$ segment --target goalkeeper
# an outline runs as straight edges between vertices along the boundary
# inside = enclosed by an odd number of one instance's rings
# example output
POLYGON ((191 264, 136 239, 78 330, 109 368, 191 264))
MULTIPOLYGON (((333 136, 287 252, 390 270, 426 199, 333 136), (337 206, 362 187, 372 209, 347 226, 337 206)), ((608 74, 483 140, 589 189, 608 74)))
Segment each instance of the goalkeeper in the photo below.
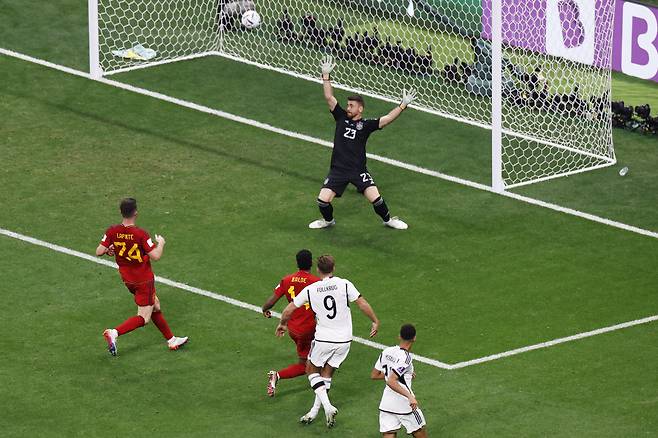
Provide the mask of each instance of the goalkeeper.
POLYGON ((335 225, 333 214, 332 200, 342 195, 348 184, 352 184, 356 187, 358 192, 364 195, 372 205, 376 213, 382 218, 384 225, 396 229, 403 230, 408 228, 407 224, 397 217, 391 217, 389 210, 366 166, 366 143, 370 134, 375 131, 381 129, 394 121, 415 98, 415 91, 409 91, 403 90, 402 103, 380 119, 363 119, 364 101, 362 97, 358 95, 348 96, 346 110, 340 106, 333 94, 330 78, 330 74, 335 66, 332 59, 328 54, 322 62, 322 75, 324 96, 334 117, 336 124, 334 143, 329 174, 325 180, 317 200, 322 219, 316 220, 309 224, 309 228, 315 229, 326 228, 335 225))

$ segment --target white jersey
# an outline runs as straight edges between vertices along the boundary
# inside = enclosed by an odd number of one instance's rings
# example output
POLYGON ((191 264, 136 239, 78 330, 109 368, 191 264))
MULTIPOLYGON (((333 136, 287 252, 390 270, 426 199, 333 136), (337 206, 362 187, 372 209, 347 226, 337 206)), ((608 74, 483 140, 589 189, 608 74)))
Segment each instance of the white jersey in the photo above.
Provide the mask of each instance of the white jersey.
POLYGON ((352 342, 352 322, 349 304, 359 298, 360 294, 353 284, 348 280, 333 276, 321 280, 306 287, 294 298, 293 302, 298 308, 305 304, 309 304, 316 317, 316 323, 315 340, 319 342, 338 343, 352 342))
MULTIPOLYGON (((397 375, 400 385, 407 389, 412 395, 412 378, 414 370, 411 356, 409 352, 398 346, 394 346, 386 349, 381 353, 373 368, 385 373, 384 374, 387 381, 394 372, 397 375)), ((396 414, 406 415, 412 412, 408 399, 404 396, 394 391, 386 384, 379 407, 380 411, 396 414)))

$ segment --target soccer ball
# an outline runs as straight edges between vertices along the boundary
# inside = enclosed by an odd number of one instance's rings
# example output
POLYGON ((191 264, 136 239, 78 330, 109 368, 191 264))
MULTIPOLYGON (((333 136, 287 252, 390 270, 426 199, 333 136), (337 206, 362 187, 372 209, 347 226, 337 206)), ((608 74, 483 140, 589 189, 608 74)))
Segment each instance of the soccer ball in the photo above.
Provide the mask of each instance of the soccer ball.
POLYGON ((261 18, 259 14, 254 10, 248 10, 243 13, 241 20, 243 26, 248 29, 253 29, 259 26, 261 22, 261 18))

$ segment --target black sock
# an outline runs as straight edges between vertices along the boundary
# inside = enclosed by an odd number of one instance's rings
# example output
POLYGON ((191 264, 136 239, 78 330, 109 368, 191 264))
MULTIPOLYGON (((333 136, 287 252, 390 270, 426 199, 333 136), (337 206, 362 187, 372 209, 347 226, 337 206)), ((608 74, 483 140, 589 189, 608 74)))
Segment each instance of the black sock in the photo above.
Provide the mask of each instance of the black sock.
POLYGON ((381 217, 384 222, 388 222, 390 219, 390 213, 388 208, 385 202, 381 196, 376 199, 376 200, 372 202, 373 207, 376 213, 381 217))
POLYGON ((333 207, 331 203, 329 202, 325 202, 318 198, 317 202, 319 207, 319 209, 325 221, 330 222, 333 220, 333 207))

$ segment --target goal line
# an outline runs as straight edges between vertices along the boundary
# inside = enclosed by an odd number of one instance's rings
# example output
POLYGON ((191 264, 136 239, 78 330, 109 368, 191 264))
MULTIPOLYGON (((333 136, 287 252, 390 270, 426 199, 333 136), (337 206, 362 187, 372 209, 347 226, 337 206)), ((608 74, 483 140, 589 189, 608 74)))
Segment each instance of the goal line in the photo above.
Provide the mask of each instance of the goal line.
MULTIPOLYGON (((187 108, 289 137, 331 148, 333 143, 312 136, 276 127, 265 123, 170 96, 106 78, 93 79, 89 73, 78 70, 0 47, 0 54, 43 66, 69 74, 97 81, 104 84, 164 101, 187 108)), ((584 219, 656 239, 658 239, 658 232, 645 229, 577 210, 507 191, 500 192, 487 185, 453 176, 412 164, 374 154, 367 153, 368 159, 414 172, 514 199, 526 203, 584 219)))

